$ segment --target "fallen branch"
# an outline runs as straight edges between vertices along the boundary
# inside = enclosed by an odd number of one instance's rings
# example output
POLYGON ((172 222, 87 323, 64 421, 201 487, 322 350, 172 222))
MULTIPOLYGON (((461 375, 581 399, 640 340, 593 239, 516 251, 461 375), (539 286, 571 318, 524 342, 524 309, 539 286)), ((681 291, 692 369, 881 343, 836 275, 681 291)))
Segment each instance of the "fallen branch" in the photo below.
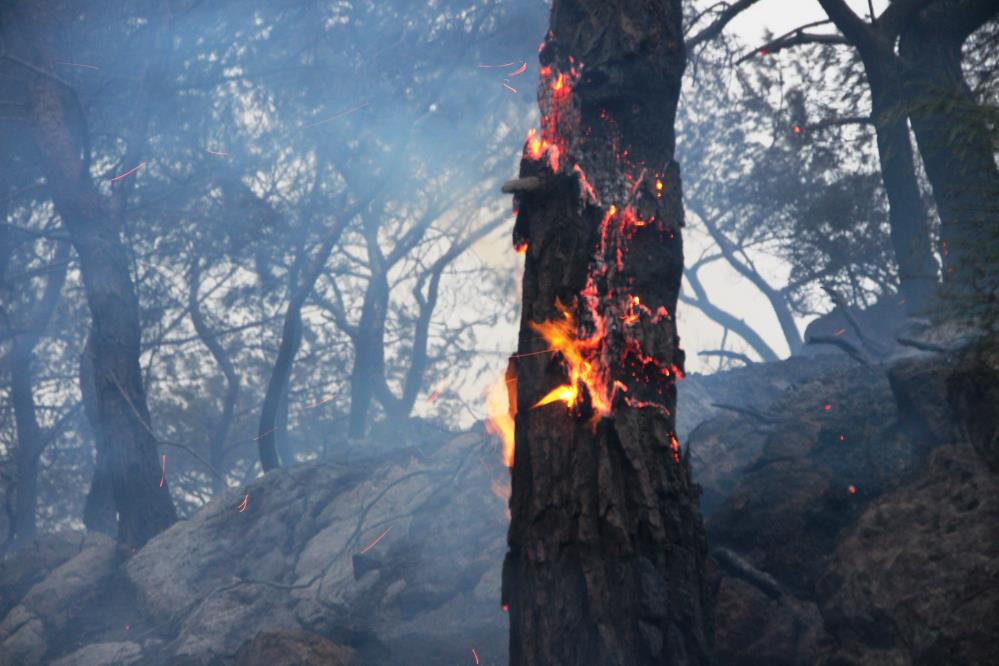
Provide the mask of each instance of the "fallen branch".
POLYGON ((699 356, 712 356, 724 358, 729 358, 741 361, 747 366, 754 364, 754 361, 745 354, 738 352, 726 350, 708 350, 699 352, 699 356))
POLYGON ((839 348, 855 360, 864 365, 870 366, 872 364, 865 353, 847 340, 841 337, 831 336, 811 336, 806 340, 806 344, 828 344, 839 348))

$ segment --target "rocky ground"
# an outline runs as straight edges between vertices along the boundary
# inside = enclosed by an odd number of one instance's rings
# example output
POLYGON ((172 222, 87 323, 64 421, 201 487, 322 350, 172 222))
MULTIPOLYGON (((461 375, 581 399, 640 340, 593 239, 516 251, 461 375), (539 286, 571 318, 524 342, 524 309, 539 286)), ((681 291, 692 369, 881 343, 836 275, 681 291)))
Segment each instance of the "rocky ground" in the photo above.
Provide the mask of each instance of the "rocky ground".
MULTIPOLYGON (((715 594, 715 639, 718 664, 992 664, 999 639, 999 490, 996 362, 986 353, 920 354, 877 365, 863 365, 842 355, 803 357, 707 377, 689 377, 681 386, 680 425, 701 486, 715 594)), ((121 664, 475 664, 506 664, 506 618, 499 606, 500 567, 505 544, 507 478, 494 440, 479 429, 472 433, 426 435, 410 446, 348 461, 313 463, 273 472, 243 488, 231 489, 133 554, 122 551, 106 537, 71 534, 46 536, 0 562, 0 664, 82 666, 121 664)))

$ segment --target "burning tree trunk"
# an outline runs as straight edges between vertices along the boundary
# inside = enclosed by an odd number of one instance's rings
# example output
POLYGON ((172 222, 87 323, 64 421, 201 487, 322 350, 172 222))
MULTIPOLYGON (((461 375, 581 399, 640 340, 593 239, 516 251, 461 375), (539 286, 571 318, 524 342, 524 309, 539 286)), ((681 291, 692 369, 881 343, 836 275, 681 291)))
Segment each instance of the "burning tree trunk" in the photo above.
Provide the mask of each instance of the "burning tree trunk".
POLYGON ((541 133, 528 135, 519 177, 538 177, 540 186, 516 193, 515 247, 526 253, 519 352, 510 362, 516 373, 516 448, 513 468, 509 549, 504 567, 503 602, 511 613, 511 664, 702 664, 707 662, 705 559, 706 545, 688 463, 681 455, 674 431, 675 381, 682 376, 683 357, 673 317, 682 275, 682 201, 678 167, 674 159, 674 118, 685 61, 679 0, 648 4, 629 0, 555 0, 551 15, 551 30, 541 48, 541 133))

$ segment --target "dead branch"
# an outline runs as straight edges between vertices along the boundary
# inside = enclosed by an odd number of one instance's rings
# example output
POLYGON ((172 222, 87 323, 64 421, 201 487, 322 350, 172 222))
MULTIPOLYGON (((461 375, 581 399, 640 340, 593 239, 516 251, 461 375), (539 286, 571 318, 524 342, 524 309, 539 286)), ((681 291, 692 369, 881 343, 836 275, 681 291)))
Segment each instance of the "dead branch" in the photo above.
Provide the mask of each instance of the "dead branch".
POLYGON ((539 178, 534 176, 514 179, 504 183, 501 189, 501 193, 508 194, 535 191, 541 187, 543 181, 539 178))
POLYGON ((724 358, 728 358, 741 361, 747 366, 754 364, 754 361, 745 354, 738 352, 726 350, 707 350, 699 352, 699 356, 712 356, 724 358))
POLYGON ((806 344, 827 344, 837 347, 846 353, 855 360, 864 365, 872 365, 866 354, 860 349, 848 341, 841 337, 833 336, 811 336, 806 340, 806 344))

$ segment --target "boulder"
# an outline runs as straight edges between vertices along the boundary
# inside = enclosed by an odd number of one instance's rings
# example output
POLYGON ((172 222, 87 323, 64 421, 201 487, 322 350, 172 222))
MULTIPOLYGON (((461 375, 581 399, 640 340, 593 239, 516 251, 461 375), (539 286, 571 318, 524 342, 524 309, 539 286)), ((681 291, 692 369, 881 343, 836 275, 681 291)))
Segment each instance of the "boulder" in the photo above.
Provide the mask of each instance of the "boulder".
MULTIPOLYGON (((381 658, 398 657, 430 664, 443 645, 461 646, 465 637, 474 636, 494 647, 497 658, 505 658, 505 621, 499 607, 500 570, 505 548, 506 517, 503 487, 509 474, 501 465, 498 443, 491 437, 472 433, 455 437, 428 453, 425 449, 396 451, 348 465, 313 463, 273 471, 242 489, 227 490, 189 520, 181 521, 151 541, 126 564, 126 573, 141 608, 155 623, 177 628, 171 643, 173 657, 188 663, 207 663, 230 656, 259 633, 305 631, 342 644, 358 645, 381 658), (425 653, 414 647, 414 635, 424 641, 425 653)), ((457 659, 445 650, 445 659, 457 659)))
POLYGON ((948 402, 955 415, 962 433, 993 472, 999 472, 999 370, 991 354, 983 348, 965 356, 947 379, 947 392, 948 402))
POLYGON ((107 642, 90 644, 70 654, 52 662, 51 666, 126 666, 140 662, 142 658, 142 647, 137 643, 125 641, 126 642, 107 642))
POLYGON ((51 647, 58 642, 57 638, 77 615, 103 593, 114 572, 117 560, 117 548, 115 542, 104 534, 88 534, 80 552, 53 570, 40 582, 33 586, 20 602, 0 622, 0 664, 10 663, 25 666, 41 663, 51 647))
POLYGON ((841 539, 818 589, 825 625, 837 640, 837 648, 830 658, 832 663, 870 665, 886 663, 969 666, 995 664, 999 633, 999 481, 968 446, 951 446, 936 450, 926 468, 913 481, 873 502, 841 539))
POLYGON ((236 654, 234 666, 274 666, 278 664, 285 666, 353 666, 357 663, 355 651, 333 643, 325 638, 301 631, 285 631, 281 632, 261 632, 241 647, 236 654))

